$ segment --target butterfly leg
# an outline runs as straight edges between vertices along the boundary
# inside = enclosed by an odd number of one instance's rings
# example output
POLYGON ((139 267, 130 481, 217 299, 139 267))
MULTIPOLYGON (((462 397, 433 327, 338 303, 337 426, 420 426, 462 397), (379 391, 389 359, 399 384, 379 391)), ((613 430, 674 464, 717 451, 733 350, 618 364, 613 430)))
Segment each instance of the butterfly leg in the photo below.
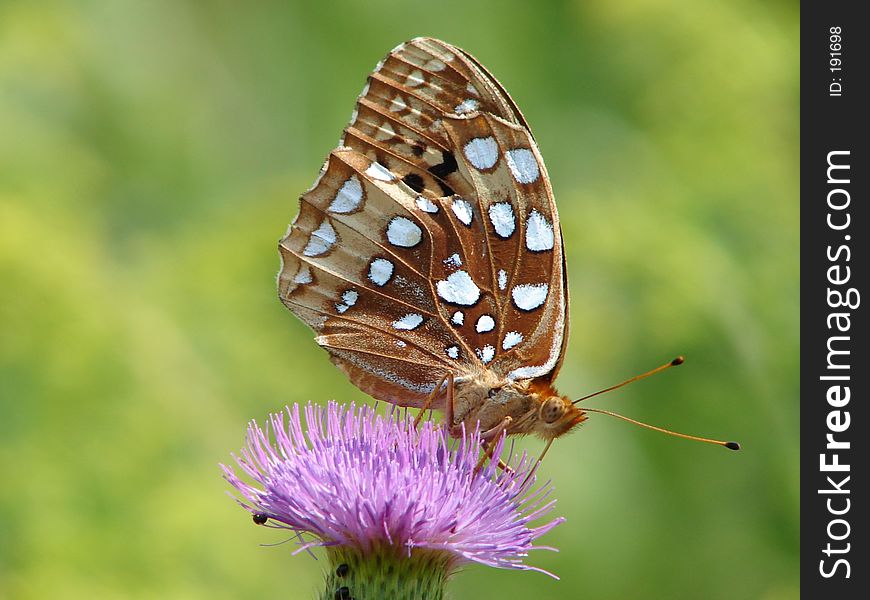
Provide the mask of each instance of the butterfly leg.
MULTIPOLYGON (((509 473, 513 473, 514 469, 512 468, 500 458, 499 457, 497 465, 499 469, 505 472, 509 473)), ((492 456, 490 453, 489 457, 492 458, 492 456)))
MULTIPOLYGON (((485 441, 482 445, 482 449, 484 450, 485 456, 491 459, 493 458, 493 454, 495 442, 489 445, 485 441)), ((508 465, 499 457, 497 465, 499 469, 508 473, 513 473, 515 470, 508 465)))
POLYGON ((453 423, 452 419, 453 411, 453 397, 454 377, 452 372, 447 372, 437 383, 430 394, 427 398, 414 421, 413 425, 415 430, 421 421, 424 414, 429 408, 445 382, 447 382, 446 417, 448 425, 452 431, 453 423))
MULTIPOLYGON (((513 420, 511 416, 505 416, 503 420, 497 425, 481 434, 481 439, 484 444, 484 451, 474 471, 479 472, 488 457, 491 459, 496 445, 501 434, 509 427, 513 420)), ((499 466, 505 469, 509 468, 499 458, 499 466)))
POLYGON ((481 434, 481 439, 486 442, 490 442, 495 441, 502 432, 509 427, 513 420, 512 416, 505 416, 501 422, 495 426, 481 434))

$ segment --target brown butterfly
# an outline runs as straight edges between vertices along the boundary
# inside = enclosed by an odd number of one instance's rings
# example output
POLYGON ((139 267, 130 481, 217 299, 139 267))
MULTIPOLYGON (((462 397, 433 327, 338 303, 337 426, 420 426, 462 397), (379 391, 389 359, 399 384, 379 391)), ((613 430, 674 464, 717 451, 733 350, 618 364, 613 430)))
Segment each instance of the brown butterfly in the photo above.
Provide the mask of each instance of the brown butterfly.
POLYGON ((277 284, 281 301, 317 333, 316 340, 356 386, 376 398, 402 406, 444 409, 452 434, 458 435, 461 423, 480 425, 490 439, 501 433, 536 434, 549 442, 586 420, 586 413, 552 386, 562 361, 568 333, 568 303, 565 259, 558 214, 546 169, 526 119, 498 81, 467 52, 436 39, 418 38, 394 48, 369 77, 339 144, 329 155, 314 186, 301 197, 300 212, 279 245, 282 262, 277 284))

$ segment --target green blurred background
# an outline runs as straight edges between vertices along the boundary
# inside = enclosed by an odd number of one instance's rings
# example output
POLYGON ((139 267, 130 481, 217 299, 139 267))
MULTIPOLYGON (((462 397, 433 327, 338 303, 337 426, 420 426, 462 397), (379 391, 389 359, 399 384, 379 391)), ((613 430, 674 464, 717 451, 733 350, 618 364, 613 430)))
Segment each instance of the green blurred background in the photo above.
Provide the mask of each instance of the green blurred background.
POLYGON ((7 598, 174 598, 313 597, 326 561, 291 555, 292 544, 263 548, 285 537, 254 525, 228 497, 217 465, 242 445, 245 423, 295 401, 364 398, 329 362, 305 328, 275 299, 276 243, 345 124, 368 71, 397 43, 418 35, 436 36, 469 50, 500 78, 531 122, 549 169, 563 224, 570 278, 572 335, 558 387, 578 397, 685 353, 687 365, 597 400, 596 405, 679 430, 742 441, 741 454, 669 438, 603 416, 553 447, 542 473, 553 480, 565 524, 542 540, 562 551, 534 553, 528 561, 562 575, 559 582, 538 574, 469 567, 450 584, 453 598, 795 598, 799 596, 798 277, 798 2, 711 1, 549 2, 271 2, 117 1, 41 2, 0 0, 0 470, 0 596, 7 598))

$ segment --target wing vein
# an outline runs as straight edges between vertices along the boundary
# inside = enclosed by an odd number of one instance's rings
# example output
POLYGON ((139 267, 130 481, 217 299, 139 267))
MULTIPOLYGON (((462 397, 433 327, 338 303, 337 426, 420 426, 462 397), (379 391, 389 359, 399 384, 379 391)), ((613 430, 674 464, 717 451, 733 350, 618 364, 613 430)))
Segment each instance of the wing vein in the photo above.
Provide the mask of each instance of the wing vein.
POLYGON ((330 215, 324 210, 312 202, 308 200, 304 196, 300 199, 320 213, 336 221, 369 241, 378 248, 392 257, 398 262, 400 262, 414 273, 424 279, 428 279, 428 275, 422 273, 406 260, 376 240, 372 239, 369 235, 350 225, 347 221, 334 215, 330 215))
MULTIPOLYGON (((316 269, 326 273, 352 286, 356 286, 361 287, 359 281, 355 281, 319 263, 313 262, 307 257, 298 252, 284 246, 285 249, 302 262, 316 269)), ((413 311, 422 313, 427 316, 435 318, 436 314, 426 310, 418 305, 413 305, 393 296, 380 291, 375 288, 366 286, 365 289, 376 294, 381 297, 397 304, 404 306, 413 311)), ((309 307, 308 308, 317 312, 324 312, 320 310, 309 307)), ((294 304, 306 306, 295 301, 294 304)), ((288 297, 287 301, 290 301, 288 297)))

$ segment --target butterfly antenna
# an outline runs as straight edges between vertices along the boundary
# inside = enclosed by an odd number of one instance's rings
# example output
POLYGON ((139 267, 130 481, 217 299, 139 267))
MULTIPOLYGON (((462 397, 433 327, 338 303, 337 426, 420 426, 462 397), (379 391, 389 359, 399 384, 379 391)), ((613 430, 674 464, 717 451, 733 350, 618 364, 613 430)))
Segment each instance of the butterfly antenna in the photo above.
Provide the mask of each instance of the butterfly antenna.
POLYGON ((684 357, 678 356, 669 362, 647 372, 633 377, 616 385, 609 387, 583 397, 572 402, 572 404, 576 404, 590 398, 612 391, 639 380, 661 372, 671 367, 678 366, 684 363, 684 357))
POLYGON ((691 440, 723 446, 731 450, 740 450, 741 447, 739 443, 734 441, 726 441, 700 437, 681 433, 644 423, 617 413, 608 410, 583 407, 584 412, 598 413, 612 416, 649 429, 673 436, 691 440))
MULTIPOLYGON (((740 450, 739 442, 718 440, 680 433, 644 423, 614 412, 602 409, 588 408, 584 407, 582 411, 587 412, 604 414, 618 418, 649 429, 677 437, 723 446, 732 450, 740 450)), ((672 367, 678 366, 684 363, 684 357, 680 356, 656 368, 617 384, 588 395, 572 402, 572 404, 577 404, 587 399, 615 390, 631 383, 658 373, 672 367)))

